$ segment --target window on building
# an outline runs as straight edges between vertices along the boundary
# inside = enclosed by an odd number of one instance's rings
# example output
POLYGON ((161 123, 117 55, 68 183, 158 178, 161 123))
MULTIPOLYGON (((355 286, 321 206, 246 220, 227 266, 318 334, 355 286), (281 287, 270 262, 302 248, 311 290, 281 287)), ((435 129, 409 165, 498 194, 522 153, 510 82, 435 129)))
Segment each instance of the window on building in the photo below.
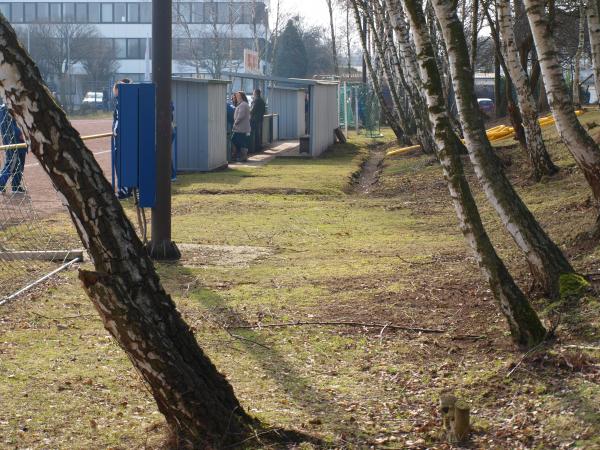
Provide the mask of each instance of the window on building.
POLYGON ((88 4, 86 3, 76 3, 75 7, 76 21, 78 23, 88 23, 88 4))
POLYGON ((255 23, 260 24, 266 24, 267 18, 266 10, 265 7, 264 3, 257 3, 256 6, 255 19, 255 23))
POLYGON ((127 39, 127 58, 132 59, 142 59, 142 57, 140 53, 140 39, 134 39, 136 38, 132 39, 127 39))
POLYGON ((114 22, 117 23, 124 23, 127 21, 126 12, 126 4, 124 3, 115 3, 114 6, 114 22))
POLYGON ((204 23, 215 23, 217 18, 217 7, 216 3, 204 3, 204 23))
POLYGON ((25 22, 29 23, 37 21, 36 20, 36 4, 34 3, 25 3, 24 6, 24 18, 25 22))
POLYGON ((145 3, 142 3, 138 6, 140 6, 140 22, 145 23, 151 23, 152 21, 152 4, 149 2, 145 3))
POLYGON ((11 8, 11 21, 15 23, 22 23, 24 18, 23 15, 23 3, 21 2, 15 2, 17 3, 12 3, 11 8))
POLYGON ((11 20, 10 11, 10 3, 0 3, 0 13, 6 18, 10 21, 11 20))
POLYGON ((127 3, 127 21, 131 23, 138 23, 140 20, 140 11, 139 6, 141 6, 137 3, 127 3))
POLYGON ((177 22, 192 23, 192 10, 191 3, 187 2, 178 2, 173 4, 175 8, 173 15, 173 21, 177 22))
POLYGON ((204 7, 203 9, 204 4, 201 2, 196 2, 192 3, 192 9, 191 22, 194 23, 204 23, 204 7))
POLYGON ((113 4, 109 3, 102 3, 101 10, 102 15, 101 20, 104 23, 109 23, 113 22, 113 4))
POLYGON ((220 2, 218 3, 217 4, 217 23, 224 24, 228 24, 231 22, 230 17, 231 12, 232 14, 232 10, 229 2, 220 2))
POLYGON ((126 40, 127 39, 114 39, 114 43, 115 55, 117 59, 124 59, 127 57, 126 40))
POLYGON ((66 23, 71 23, 75 21, 75 4, 73 3, 63 3, 63 21, 66 23))
POLYGON ((139 39, 140 53, 140 58, 145 59, 146 49, 146 44, 147 40, 145 39, 139 39))
POLYGON ((46 2, 41 2, 37 3, 37 20, 38 22, 47 23, 49 20, 49 4, 46 2))
POLYGON ((88 6, 88 19, 89 23, 100 23, 101 21, 101 5, 98 3, 89 3, 88 6))
POLYGON ((62 20, 62 4, 60 3, 51 3, 50 6, 50 22, 56 23, 60 23, 62 20))

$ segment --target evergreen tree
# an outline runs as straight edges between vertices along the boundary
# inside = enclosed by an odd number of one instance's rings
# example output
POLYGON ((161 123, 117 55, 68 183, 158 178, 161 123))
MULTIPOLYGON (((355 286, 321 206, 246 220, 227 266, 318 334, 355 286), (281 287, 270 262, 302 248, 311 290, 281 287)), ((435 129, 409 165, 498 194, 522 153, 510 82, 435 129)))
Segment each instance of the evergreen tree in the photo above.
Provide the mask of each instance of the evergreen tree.
POLYGON ((307 53, 299 31, 297 25, 293 20, 289 20, 281 36, 276 52, 273 72, 274 76, 301 78, 306 77, 307 71, 307 53))

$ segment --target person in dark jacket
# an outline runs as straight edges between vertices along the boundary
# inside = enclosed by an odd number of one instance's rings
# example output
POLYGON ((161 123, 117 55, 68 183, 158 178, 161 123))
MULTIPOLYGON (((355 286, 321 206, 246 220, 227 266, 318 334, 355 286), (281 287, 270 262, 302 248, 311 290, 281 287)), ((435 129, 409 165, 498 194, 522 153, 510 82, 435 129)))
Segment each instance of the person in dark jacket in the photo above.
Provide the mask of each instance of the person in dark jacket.
MULTIPOLYGON (((12 177, 12 193, 24 193, 25 189, 21 184, 25 163, 26 155, 28 151, 27 147, 24 148, 4 150, 4 165, 0 173, 0 192, 5 192, 8 180, 12 177)), ((0 129, 2 136, 2 144, 5 145, 19 144, 24 143, 23 135, 5 105, 0 105, 0 129)))
POLYGON ((262 148, 262 137, 264 116, 266 113, 266 104, 261 95, 261 89, 256 89, 253 94, 254 95, 251 110, 251 124, 253 139, 253 148, 254 152, 259 152, 262 148))

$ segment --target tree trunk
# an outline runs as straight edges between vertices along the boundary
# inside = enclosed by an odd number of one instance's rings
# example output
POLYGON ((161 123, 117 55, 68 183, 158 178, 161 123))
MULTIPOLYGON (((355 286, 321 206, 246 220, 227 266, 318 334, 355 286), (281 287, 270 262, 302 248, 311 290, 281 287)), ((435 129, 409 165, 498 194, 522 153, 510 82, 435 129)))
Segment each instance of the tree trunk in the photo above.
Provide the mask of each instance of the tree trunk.
POLYGON ((384 6, 387 10, 390 22, 396 33, 396 39, 398 43, 397 53, 399 56, 399 63, 403 63, 403 71, 406 82, 406 87, 408 98, 415 116, 417 137, 424 153, 433 155, 436 151, 434 138, 432 134, 432 126, 429 120, 426 103, 422 91, 422 84, 419 73, 415 52, 410 42, 410 38, 407 25, 403 14, 402 9, 399 5, 399 0, 385 0, 384 6))
POLYGON ((479 0, 472 0, 471 31, 471 46, 470 50, 471 64, 472 71, 475 72, 476 60, 477 60, 478 40, 478 32, 479 4, 479 0))
POLYGON ((600 149, 583 127, 577 118, 562 74, 562 69, 558 59, 553 36, 548 26, 548 20, 544 15, 544 0, 525 0, 528 18, 534 39, 546 92, 559 134, 573 156, 591 188, 595 201, 600 202, 600 149))
POLYGON ((504 101, 502 93, 502 85, 501 68, 500 59, 495 51, 494 60, 494 88, 495 112, 496 118, 503 117, 507 114, 504 107, 504 101))
POLYGON ((333 9, 333 0, 326 0, 327 5, 328 9, 330 24, 331 42, 334 68, 335 75, 339 75, 339 68, 337 51, 336 38, 333 9))
POLYGON ((477 105, 474 89, 473 75, 470 68, 467 45, 462 26, 456 14, 455 7, 443 0, 432 0, 432 4, 440 24, 449 55, 453 83, 467 148, 477 176, 489 201, 497 212, 502 222, 526 257, 533 277, 546 294, 553 298, 559 297, 559 277, 564 274, 573 273, 573 269, 558 247, 547 235, 522 201, 505 175, 498 158, 491 147, 477 105))
POLYGON ((585 36, 584 31, 586 14, 584 4, 579 4, 579 13, 580 17, 579 24, 578 45, 576 54, 575 55, 573 84, 572 89, 573 104, 576 109, 581 109, 582 104, 581 102, 580 79, 580 68, 584 45, 585 36))
POLYGON ((600 105, 600 6, 598 0, 588 0, 587 15, 589 36, 593 66, 594 78, 597 101, 600 105))
POLYGON ((347 75, 348 79, 351 75, 352 69, 351 41, 351 37, 352 35, 351 30, 350 11, 350 7, 349 0, 347 0, 346 3, 346 43, 348 59, 347 62, 347 75))
POLYGON ((429 109, 430 119, 433 124, 438 154, 463 234, 475 255, 479 265, 502 312, 507 320, 514 342, 523 347, 531 347, 542 341, 547 333, 526 298, 516 284, 502 261, 496 253, 483 226, 479 213, 465 176, 459 153, 459 141, 454 133, 447 113, 445 100, 442 94, 442 80, 435 61, 434 51, 426 29, 425 19, 420 0, 402 0, 402 4, 409 20, 412 35, 417 51, 420 72, 429 109))
POLYGON ((543 140, 541 128, 538 121, 538 115, 533 97, 526 74, 519 60, 514 34, 509 0, 497 0, 496 4, 499 21, 498 27, 502 38, 502 45, 505 63, 516 91, 525 133, 526 149, 533 171, 534 180, 538 181, 544 176, 550 176, 559 170, 553 163, 547 151, 543 140))
POLYGON ((374 90, 378 98, 383 115, 386 120, 389 124, 396 137, 399 142, 403 142, 405 138, 405 133, 398 121, 395 114, 392 113, 385 102, 385 100, 378 75, 374 70, 367 40, 366 32, 367 32, 361 21, 360 12, 357 0, 350 0, 354 11, 356 25, 363 50, 364 56, 364 62, 372 82, 374 90))
POLYGON ((386 48, 393 59, 397 59, 397 54, 395 55, 395 46, 393 42, 383 42, 382 34, 385 34, 385 26, 378 11, 375 11, 376 7, 371 8, 365 2, 361 0, 362 6, 373 41, 376 53, 381 64, 387 83, 395 113, 401 126, 405 133, 406 144, 413 144, 410 134, 411 127, 410 126, 407 112, 405 111, 397 88, 401 83, 403 75, 398 64, 386 57, 386 48), (375 18, 379 19, 377 25, 375 23, 375 18))
POLYGON ((113 335, 149 386, 160 410, 164 415, 171 429, 183 445, 195 448, 209 449, 237 443, 248 435, 254 422, 244 411, 225 377, 219 373, 198 345, 188 325, 184 322, 170 297, 164 290, 147 253, 93 155, 85 146, 76 130, 72 128, 64 112, 57 105, 44 85, 39 71, 19 43, 13 29, 4 18, 0 16, 0 93, 24 134, 31 150, 55 186, 67 201, 73 223, 95 266, 95 272, 81 272, 80 277, 107 330, 113 335))

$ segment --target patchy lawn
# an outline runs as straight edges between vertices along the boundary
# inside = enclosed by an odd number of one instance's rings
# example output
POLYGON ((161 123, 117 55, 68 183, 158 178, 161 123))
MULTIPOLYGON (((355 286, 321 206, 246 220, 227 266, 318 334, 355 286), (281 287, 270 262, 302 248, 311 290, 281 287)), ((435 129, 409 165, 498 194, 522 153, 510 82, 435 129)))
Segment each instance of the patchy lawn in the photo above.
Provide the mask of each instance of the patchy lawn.
MULTIPOLYGON (((210 357, 229 378, 246 409, 269 425, 298 429, 323 439, 325 448, 448 448, 441 437, 437 402, 441 391, 452 389, 472 405, 474 448, 598 448, 600 444, 600 397, 597 351, 581 348, 598 346, 600 302, 591 294, 565 309, 554 346, 523 357, 510 343, 507 328, 460 233, 438 165, 430 156, 418 155, 387 158, 367 191, 356 187, 357 174, 372 152, 383 151, 370 140, 353 137, 350 144, 336 146, 321 159, 280 158, 263 167, 184 176, 174 185, 174 240, 185 244, 182 262, 158 265, 163 282, 210 357), (267 324, 344 321, 353 325, 268 327, 267 324), (400 325, 413 330, 397 330, 385 324, 400 325), (244 328, 258 323, 264 328, 244 328)), ((104 330, 71 271, 62 275, 50 285, 0 310, 0 448, 159 448, 165 440, 164 420, 124 354, 104 330)), ((562 170, 558 176, 535 185, 527 180, 525 159, 517 147, 499 148, 508 172, 533 212, 583 273, 598 273, 599 250, 574 238, 591 227, 595 219, 584 180, 552 130, 547 130, 550 151, 562 170)), ((500 252, 525 291, 530 283, 525 262, 477 189, 484 220, 500 252)), ((546 320, 547 301, 538 298, 533 302, 546 320)), ((600 113, 589 113, 583 121, 600 121, 600 113)))

